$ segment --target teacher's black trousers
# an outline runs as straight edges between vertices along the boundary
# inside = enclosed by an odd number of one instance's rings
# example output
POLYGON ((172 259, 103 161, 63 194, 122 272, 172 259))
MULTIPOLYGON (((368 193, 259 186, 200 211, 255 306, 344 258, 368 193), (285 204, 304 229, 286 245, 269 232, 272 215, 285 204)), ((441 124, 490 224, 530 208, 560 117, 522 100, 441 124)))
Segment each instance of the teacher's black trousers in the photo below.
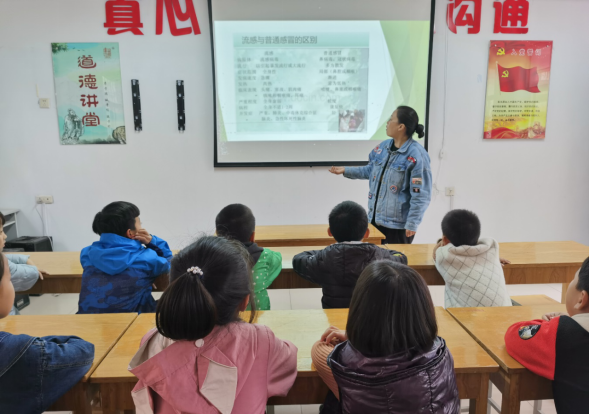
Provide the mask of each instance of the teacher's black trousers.
POLYGON ((381 226, 376 224, 374 218, 372 223, 379 231, 385 235, 385 239, 382 240, 382 244, 411 244, 415 236, 407 237, 405 229, 392 229, 381 226))

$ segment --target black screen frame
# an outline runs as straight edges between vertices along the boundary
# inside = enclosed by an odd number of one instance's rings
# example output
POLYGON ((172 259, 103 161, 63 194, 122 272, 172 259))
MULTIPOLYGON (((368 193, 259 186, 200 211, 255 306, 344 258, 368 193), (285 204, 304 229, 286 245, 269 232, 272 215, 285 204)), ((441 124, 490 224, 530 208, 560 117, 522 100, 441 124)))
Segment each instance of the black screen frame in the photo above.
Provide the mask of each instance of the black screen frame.
MULTIPOLYGON (((213 101, 214 105, 213 112, 214 134, 213 132, 214 146, 214 168, 257 167, 306 167, 339 165, 354 166, 362 166, 367 164, 367 161, 320 161, 298 162, 242 162, 220 163, 218 160, 218 146, 217 131, 217 105, 216 84, 215 61, 214 36, 214 26, 212 15, 212 0, 208 0, 208 7, 212 64, 213 96, 213 101)), ((430 28, 428 66, 427 85, 426 108, 424 127, 425 127, 424 144, 425 151, 428 151, 429 137, 429 121, 432 65, 433 45, 433 39, 435 28, 435 12, 436 0, 431 0, 430 28)))

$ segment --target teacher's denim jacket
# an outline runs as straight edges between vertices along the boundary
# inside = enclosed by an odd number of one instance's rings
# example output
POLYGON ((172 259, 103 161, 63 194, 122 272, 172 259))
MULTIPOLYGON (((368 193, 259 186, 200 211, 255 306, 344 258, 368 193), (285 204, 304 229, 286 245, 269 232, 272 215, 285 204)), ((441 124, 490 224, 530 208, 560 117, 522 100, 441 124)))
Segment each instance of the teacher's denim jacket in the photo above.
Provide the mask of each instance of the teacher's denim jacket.
POLYGON ((49 336, 41 338, 24 335, 15 335, 5 332, 0 332, 0 413, 36 414, 44 412, 58 399, 83 378, 90 368, 94 358, 94 345, 74 336, 49 336))
POLYGON ((369 156, 369 164, 362 167, 346 167, 344 177, 352 179, 370 179, 368 219, 371 223, 374 216, 376 224, 393 229, 404 229, 416 231, 431 200, 432 180, 429 155, 421 144, 412 139, 405 142, 401 148, 396 151, 389 151, 393 144, 393 140, 389 139, 376 146, 369 156), (380 179, 382 174, 384 174, 377 201, 376 195, 380 179), (375 204, 378 209, 374 212, 375 204))

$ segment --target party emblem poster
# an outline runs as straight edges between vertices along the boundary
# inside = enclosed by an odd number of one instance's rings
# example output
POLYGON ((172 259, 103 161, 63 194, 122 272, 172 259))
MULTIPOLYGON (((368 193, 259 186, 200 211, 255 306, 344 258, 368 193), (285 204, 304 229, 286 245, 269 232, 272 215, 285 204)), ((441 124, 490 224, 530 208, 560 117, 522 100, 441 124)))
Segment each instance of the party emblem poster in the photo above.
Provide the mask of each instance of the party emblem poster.
POLYGON ((60 137, 61 145, 89 144, 126 144, 126 139, 123 108, 122 87, 118 43, 52 43, 53 66, 60 137))
POLYGON ((492 41, 490 47, 486 100, 484 135, 484 139, 541 139, 545 138, 551 63, 553 41, 492 41))

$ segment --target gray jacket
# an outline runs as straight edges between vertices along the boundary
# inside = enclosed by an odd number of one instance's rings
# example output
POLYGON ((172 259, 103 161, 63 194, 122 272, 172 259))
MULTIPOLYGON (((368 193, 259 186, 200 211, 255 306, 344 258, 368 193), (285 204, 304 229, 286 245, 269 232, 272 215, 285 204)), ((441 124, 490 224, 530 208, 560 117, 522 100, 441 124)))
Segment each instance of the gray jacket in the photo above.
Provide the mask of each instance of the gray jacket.
POLYGON ((39 278, 38 270, 36 266, 28 265, 26 263, 30 256, 29 255, 13 254, 5 254, 8 260, 12 283, 16 292, 20 292, 28 290, 33 287, 39 278))
MULTIPOLYGON (((30 256, 29 255, 15 254, 5 254, 8 260, 12 283, 16 292, 20 292, 28 290, 33 287, 39 278, 38 270, 36 266, 28 265, 26 263, 30 256)), ((9 315, 16 315, 20 314, 14 306, 9 315)))

